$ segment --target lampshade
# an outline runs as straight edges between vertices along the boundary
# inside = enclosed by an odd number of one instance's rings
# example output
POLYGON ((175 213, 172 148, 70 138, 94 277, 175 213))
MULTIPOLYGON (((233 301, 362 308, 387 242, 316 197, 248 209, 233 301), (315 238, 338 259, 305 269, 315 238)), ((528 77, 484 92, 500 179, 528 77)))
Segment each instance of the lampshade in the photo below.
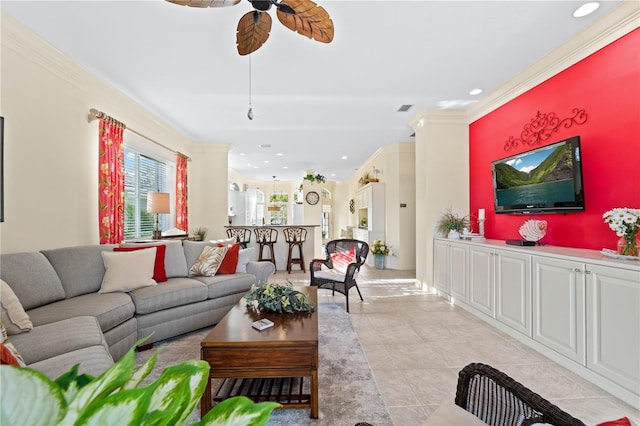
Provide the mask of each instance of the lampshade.
POLYGON ((147 212, 152 213, 170 213, 170 204, 169 193, 155 192, 149 192, 147 195, 147 212))

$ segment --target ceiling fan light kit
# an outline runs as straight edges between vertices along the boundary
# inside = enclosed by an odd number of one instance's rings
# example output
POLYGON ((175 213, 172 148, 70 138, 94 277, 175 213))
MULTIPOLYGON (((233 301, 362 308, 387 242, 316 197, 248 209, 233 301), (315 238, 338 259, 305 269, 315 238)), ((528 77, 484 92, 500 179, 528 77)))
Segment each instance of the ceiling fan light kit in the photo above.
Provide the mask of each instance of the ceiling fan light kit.
MULTIPOLYGON (((236 39, 238 53, 243 56, 252 53, 261 47, 268 39, 272 24, 272 17, 266 12, 275 6, 278 19, 284 26, 295 32, 320 42, 329 43, 334 39, 334 28, 333 23, 327 11, 323 8, 310 0, 284 0, 280 1, 274 0, 248 0, 252 5, 254 10, 243 15, 238 23, 236 39)), ((234 6, 241 0, 165 0, 171 3, 198 8, 234 6)))

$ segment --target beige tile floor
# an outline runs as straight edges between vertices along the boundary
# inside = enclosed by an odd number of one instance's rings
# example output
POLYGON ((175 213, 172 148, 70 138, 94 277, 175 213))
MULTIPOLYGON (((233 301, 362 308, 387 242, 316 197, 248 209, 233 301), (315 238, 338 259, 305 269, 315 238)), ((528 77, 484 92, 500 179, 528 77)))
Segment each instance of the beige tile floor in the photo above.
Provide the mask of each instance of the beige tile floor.
MULTIPOLYGON (((415 271, 379 270, 367 268, 361 272, 358 282, 365 301, 360 302, 355 288, 350 291, 350 307, 351 319, 372 369, 375 379, 395 425, 404 426, 424 424, 429 415, 445 400, 454 401, 458 371, 470 362, 481 362, 494 366, 589 425, 626 416, 630 418, 634 425, 640 426, 640 412, 575 374, 489 325, 473 315, 437 296, 416 286, 415 271)), ((288 279, 295 283, 308 283, 309 275, 300 271, 286 272, 278 271, 273 280, 282 281, 288 279)), ((345 297, 340 294, 332 296, 330 290, 319 290, 319 300, 344 304, 345 297)))

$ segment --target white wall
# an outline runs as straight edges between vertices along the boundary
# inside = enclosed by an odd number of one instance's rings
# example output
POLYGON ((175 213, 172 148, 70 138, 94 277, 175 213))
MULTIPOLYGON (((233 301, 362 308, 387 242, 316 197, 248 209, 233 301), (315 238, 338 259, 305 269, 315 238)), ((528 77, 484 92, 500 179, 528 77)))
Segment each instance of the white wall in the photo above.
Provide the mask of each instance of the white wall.
POLYGON ((433 272, 433 241, 436 226, 441 214, 448 208, 461 215, 469 215, 469 189, 468 120, 464 111, 438 111, 423 111, 414 117, 410 123, 415 130, 416 208, 416 278, 420 284, 432 286, 433 272))
POLYGON ((139 132, 192 158, 188 166, 189 194, 189 220, 192 227, 205 226, 215 233, 226 224, 226 201, 218 202, 227 192, 227 148, 199 147, 151 114, 125 95, 87 71, 7 16, 2 15, 0 95, 1 115, 5 117, 4 199, 5 203, 5 221, 0 226, 0 251, 5 252, 29 251, 83 244, 99 243, 97 219, 97 188, 98 136, 97 121, 88 124, 87 118, 90 107, 101 110, 139 132))

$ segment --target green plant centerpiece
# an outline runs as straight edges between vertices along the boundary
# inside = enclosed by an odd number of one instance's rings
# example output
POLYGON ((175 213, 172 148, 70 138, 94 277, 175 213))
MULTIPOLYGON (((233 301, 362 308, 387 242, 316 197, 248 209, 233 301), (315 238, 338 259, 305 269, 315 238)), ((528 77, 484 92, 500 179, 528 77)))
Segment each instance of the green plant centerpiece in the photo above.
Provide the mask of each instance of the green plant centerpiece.
POLYGON ((462 232, 464 228, 467 228, 471 225, 467 216, 461 217, 456 214, 449 208, 442 215, 437 225, 437 229, 442 235, 447 236, 451 230, 460 233, 462 232))
MULTIPOLYGON (((210 365, 205 361, 191 360, 166 368, 158 379, 149 384, 141 385, 142 381, 150 374, 157 360, 157 352, 136 370, 134 348, 144 341, 139 341, 126 355, 97 378, 86 374, 78 374, 78 364, 55 380, 36 370, 26 367, 22 368, 9 365, 0 365, 0 382, 2 386, 2 397, 0 401, 0 425, 11 425, 184 425, 200 399, 209 378, 210 365)), ((225 400, 218 404, 194 425, 228 425, 261 426, 266 425, 273 409, 281 405, 273 402, 254 403, 246 397, 233 397, 225 400)))
POLYGON ((315 312, 315 305, 309 300, 308 296, 294 289, 291 283, 287 280, 287 284, 280 284, 266 283, 261 286, 256 285, 252 286, 251 292, 245 296, 245 300, 248 307, 254 307, 261 311, 271 311, 280 313, 309 312, 315 312))

